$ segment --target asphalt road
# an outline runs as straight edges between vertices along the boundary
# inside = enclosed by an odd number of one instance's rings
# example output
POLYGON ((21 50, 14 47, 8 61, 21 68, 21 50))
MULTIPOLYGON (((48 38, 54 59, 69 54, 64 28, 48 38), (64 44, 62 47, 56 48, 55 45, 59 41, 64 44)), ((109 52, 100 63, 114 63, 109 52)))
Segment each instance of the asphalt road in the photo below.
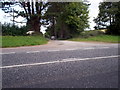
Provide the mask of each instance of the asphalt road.
POLYGON ((117 44, 99 43, 89 43, 81 42, 83 43, 64 41, 54 41, 47 45, 30 47, 15 48, 11 48, 3 49, 2 54, 1 52, 2 58, 2 67, 0 67, 2 70, 2 87, 5 88, 118 88, 118 46, 117 44))

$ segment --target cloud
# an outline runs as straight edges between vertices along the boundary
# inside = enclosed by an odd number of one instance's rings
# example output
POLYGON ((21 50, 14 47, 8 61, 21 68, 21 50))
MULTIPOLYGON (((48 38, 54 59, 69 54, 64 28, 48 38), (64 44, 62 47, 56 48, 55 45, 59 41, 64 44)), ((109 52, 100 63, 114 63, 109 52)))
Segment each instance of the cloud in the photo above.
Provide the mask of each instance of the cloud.
POLYGON ((95 25, 94 20, 93 22, 94 16, 96 18, 99 12, 99 8, 98 7, 100 2, 102 2, 102 0, 88 0, 91 5, 89 7, 89 14, 90 20, 89 18, 90 29, 95 29, 93 28, 95 25))

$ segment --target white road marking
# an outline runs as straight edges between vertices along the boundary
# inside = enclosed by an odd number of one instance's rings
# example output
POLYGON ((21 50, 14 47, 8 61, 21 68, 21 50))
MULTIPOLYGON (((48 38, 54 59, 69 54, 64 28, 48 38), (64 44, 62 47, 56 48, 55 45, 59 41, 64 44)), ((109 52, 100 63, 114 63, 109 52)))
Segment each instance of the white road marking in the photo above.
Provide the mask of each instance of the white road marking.
MULTIPOLYGON (((66 51, 79 50, 86 50, 99 49, 107 49, 111 47, 100 47, 96 48, 92 47, 87 47, 89 48, 82 48, 70 49, 58 50, 53 50, 41 51, 29 51, 24 53, 32 53, 45 52, 53 52, 62 51, 66 51)), ((8 54, 15 54, 17 52, 10 52, 6 53, 0 53, 0 55, 3 54, 1 55, 8 54)), ((115 48, 115 47, 114 46, 114 48, 115 48)), ((116 46, 116 48, 117 48, 117 47, 116 46)))
POLYGON ((96 48, 99 49, 106 49, 111 47, 98 47, 100 48, 96 48))
POLYGON ((68 51, 71 50, 69 51, 75 50, 79 50, 77 49, 64 49, 68 51))
POLYGON ((28 53, 37 53, 41 51, 28 51, 30 52, 25 52, 28 53))
POLYGON ((96 49, 91 47, 89 48, 83 48, 83 50, 85 50, 96 49))
POLYGON ((47 50, 47 52, 53 52, 60 51, 62 50, 47 50))
POLYGON ((59 63, 72 62, 80 61, 85 60, 93 60, 102 59, 111 58, 115 58, 119 56, 120 56, 120 55, 117 55, 113 56, 108 56, 100 57, 86 58, 71 58, 60 60, 47 62, 34 63, 28 64, 24 64, 16 65, 6 66, 0 67, 0 69, 14 68, 19 67, 33 66, 40 65, 52 64, 59 63))
POLYGON ((15 54, 15 52, 9 52, 7 53, 0 53, 1 54, 15 54))

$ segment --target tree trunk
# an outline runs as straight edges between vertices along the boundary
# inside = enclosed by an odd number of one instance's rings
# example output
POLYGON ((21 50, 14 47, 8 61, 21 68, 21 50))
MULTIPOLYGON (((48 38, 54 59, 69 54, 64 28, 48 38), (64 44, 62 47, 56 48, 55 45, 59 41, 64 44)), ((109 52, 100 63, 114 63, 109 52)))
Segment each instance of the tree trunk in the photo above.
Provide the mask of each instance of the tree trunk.
POLYGON ((60 38, 63 39, 64 39, 64 28, 62 23, 61 27, 61 31, 60 35, 61 33, 60 38))
POLYGON ((112 18, 110 14, 110 26, 112 23, 112 18))
POLYGON ((28 20, 27 24, 29 27, 29 31, 35 31, 37 33, 41 33, 42 34, 40 31, 41 23, 40 25, 40 20, 38 16, 31 16, 30 20, 28 20))

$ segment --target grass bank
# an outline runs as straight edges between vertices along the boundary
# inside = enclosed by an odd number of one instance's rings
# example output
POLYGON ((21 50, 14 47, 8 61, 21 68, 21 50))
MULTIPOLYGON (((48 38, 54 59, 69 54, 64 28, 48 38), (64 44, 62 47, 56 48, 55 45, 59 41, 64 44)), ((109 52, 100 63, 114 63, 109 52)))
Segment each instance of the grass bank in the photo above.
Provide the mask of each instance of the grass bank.
POLYGON ((89 41, 102 42, 115 43, 120 43, 120 39, 119 41, 120 37, 120 36, 106 35, 101 35, 97 36, 94 36, 86 38, 79 38, 81 37, 75 38, 70 39, 68 40, 75 41, 89 41))
MULTIPOLYGON (((49 41, 41 36, 2 36, 2 47, 14 47, 25 46, 38 45, 39 45, 45 44, 49 41)), ((0 36, 0 38, 1 38, 1 37, 0 36)))

